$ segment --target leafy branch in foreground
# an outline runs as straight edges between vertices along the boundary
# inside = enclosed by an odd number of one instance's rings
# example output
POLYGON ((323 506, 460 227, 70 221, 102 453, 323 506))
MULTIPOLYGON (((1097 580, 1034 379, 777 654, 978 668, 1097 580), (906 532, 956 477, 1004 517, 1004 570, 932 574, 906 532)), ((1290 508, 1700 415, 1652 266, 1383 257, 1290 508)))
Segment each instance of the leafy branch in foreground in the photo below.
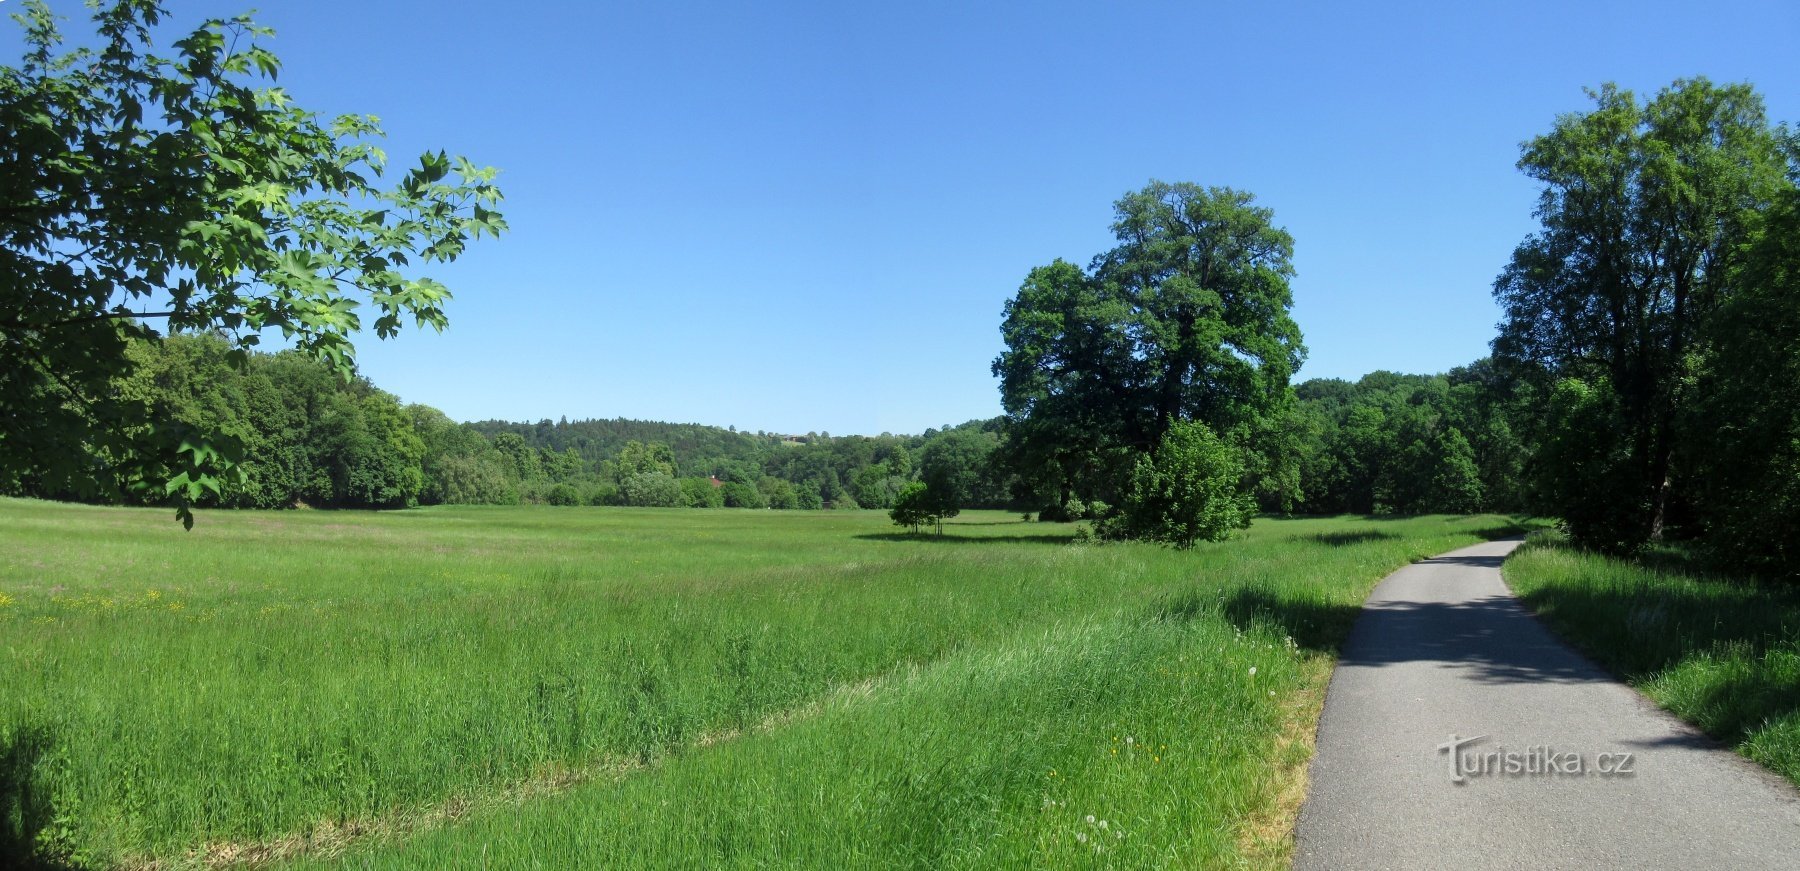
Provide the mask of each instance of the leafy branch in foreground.
POLYGON ((157 0, 124 0, 95 9, 96 45, 57 53, 63 38, 47 5, 33 0, 17 15, 28 48, 20 67, 0 67, 0 489, 32 488, 90 499, 163 490, 190 526, 192 499, 222 486, 241 449, 231 438, 160 425, 153 407, 118 394, 117 379, 128 372, 127 340, 161 336, 146 321, 165 320, 165 332, 218 332, 230 338, 239 365, 268 329, 350 378, 355 369, 352 335, 368 326, 382 339, 396 335, 405 321, 442 330, 449 288, 410 269, 453 261, 472 239, 505 231, 495 171, 440 152, 426 154, 390 188, 378 184, 387 166, 376 117, 350 114, 325 122, 274 86, 280 63, 258 40, 273 34, 246 17, 208 21, 173 44, 173 57, 154 54, 150 31, 166 14, 157 0))

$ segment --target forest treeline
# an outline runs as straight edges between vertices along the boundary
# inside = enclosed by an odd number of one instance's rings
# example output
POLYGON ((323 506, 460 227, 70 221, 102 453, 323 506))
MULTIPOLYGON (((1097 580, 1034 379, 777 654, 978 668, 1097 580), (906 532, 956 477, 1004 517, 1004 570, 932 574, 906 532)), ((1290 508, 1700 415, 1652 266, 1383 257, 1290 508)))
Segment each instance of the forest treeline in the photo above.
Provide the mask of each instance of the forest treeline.
MULTIPOLYGON (((224 338, 179 335, 131 346, 132 370, 117 384, 120 395, 149 404, 156 420, 232 437, 244 446, 239 479, 199 504, 247 508, 391 508, 435 504, 526 504, 805 509, 891 507, 908 483, 923 480, 951 489, 957 507, 1009 509, 1077 520, 1104 511, 1101 493, 1057 502, 1057 493, 1032 486, 1006 462, 1002 419, 978 420, 912 435, 785 435, 713 426, 620 419, 458 423, 431 406, 406 403, 363 378, 345 381, 326 365, 296 352, 250 354, 247 367, 234 364, 224 338)), ((1261 506, 1270 511, 1389 513, 1490 510, 1523 505, 1517 425, 1504 410, 1530 404, 1512 401, 1507 385, 1486 361, 1438 377, 1377 372, 1354 382, 1318 379, 1299 384, 1288 424, 1300 471, 1297 498, 1261 506)), ((12 494, 70 498, 25 475, 3 482, 12 494)), ((161 504, 158 494, 146 493, 144 504, 161 504)))

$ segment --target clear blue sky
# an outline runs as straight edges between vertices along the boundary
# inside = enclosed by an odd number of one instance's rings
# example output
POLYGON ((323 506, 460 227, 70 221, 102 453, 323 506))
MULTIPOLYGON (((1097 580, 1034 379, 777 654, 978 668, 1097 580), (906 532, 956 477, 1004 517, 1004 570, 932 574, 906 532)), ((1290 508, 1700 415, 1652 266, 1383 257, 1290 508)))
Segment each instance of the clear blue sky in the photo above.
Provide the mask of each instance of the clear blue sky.
MULTIPOLYGON (((1108 246, 1111 201, 1153 178, 1251 190, 1296 238, 1295 314, 1311 353, 1300 377, 1357 377, 1376 368, 1433 373, 1484 356, 1497 316, 1489 286, 1516 243, 1533 228, 1534 187, 1514 169, 1519 143, 1587 103, 1581 88, 1612 80, 1645 94, 1687 75, 1755 83, 1776 120, 1800 120, 1800 3, 1239 3, 945 4, 266 2, 257 19, 277 27, 284 86, 309 109, 380 114, 397 162, 437 146, 501 168, 511 235, 472 247, 463 261, 437 274, 456 290, 449 331, 360 343, 362 368, 379 386, 462 419, 627 416, 790 432, 907 432, 999 413, 992 375, 1001 307, 1029 269, 1060 256, 1082 264, 1108 246)), ((176 22, 242 11, 248 3, 172 1, 176 22)))

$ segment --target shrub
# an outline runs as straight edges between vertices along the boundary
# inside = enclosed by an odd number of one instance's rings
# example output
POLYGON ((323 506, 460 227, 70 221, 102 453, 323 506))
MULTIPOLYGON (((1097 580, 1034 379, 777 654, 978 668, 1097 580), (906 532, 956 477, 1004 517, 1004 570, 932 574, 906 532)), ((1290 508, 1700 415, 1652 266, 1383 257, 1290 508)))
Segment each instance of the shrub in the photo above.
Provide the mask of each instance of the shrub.
POLYGON ((689 477, 680 481, 687 507, 700 508, 724 508, 724 495, 721 488, 714 486, 709 478, 689 477))
POLYGON ((797 494, 792 484, 785 480, 771 476, 764 476, 758 481, 757 488, 766 506, 772 509, 788 510, 796 508, 798 504, 797 494))
POLYGON ((1186 549, 1199 540, 1216 541, 1228 538, 1234 531, 1248 526, 1256 508, 1253 498, 1243 485, 1244 466, 1238 451, 1199 422, 1174 421, 1151 456, 1140 457, 1132 469, 1119 514, 1100 523, 1095 532, 1105 537, 1155 541, 1186 549))
POLYGON ((550 488, 545 495, 545 501, 549 504, 555 506, 576 506, 582 504, 581 494, 572 485, 565 483, 558 483, 550 488))
POLYGON ((766 504, 761 494, 756 487, 737 481, 726 482, 722 489, 725 507, 738 508, 765 508, 766 504))
POLYGON ((641 507, 683 507, 687 503, 680 484, 675 478, 663 472, 642 472, 625 478, 620 485, 621 498, 626 505, 641 507))

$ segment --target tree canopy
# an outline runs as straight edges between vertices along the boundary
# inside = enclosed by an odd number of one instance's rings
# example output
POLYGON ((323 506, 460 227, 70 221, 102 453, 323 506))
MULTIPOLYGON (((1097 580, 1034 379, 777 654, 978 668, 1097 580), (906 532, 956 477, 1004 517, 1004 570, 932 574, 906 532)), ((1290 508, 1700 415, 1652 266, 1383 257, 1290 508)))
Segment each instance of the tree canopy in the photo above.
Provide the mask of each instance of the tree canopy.
POLYGON ((407 323, 442 329, 449 289, 414 269, 455 260, 471 239, 504 231, 494 170, 437 152, 384 187, 387 162, 374 115, 344 115, 328 121, 294 104, 275 82, 280 62, 258 41, 272 32, 243 17, 205 22, 160 53, 150 34, 166 15, 157 0, 123 0, 94 7, 97 43, 61 53, 57 19, 40 0, 29 0, 19 15, 28 51, 19 67, 0 67, 0 295, 0 467, 49 489, 95 497, 156 489, 184 506, 218 484, 243 447, 224 431, 200 432, 173 425, 116 388, 130 369, 129 340, 179 332, 217 332, 233 342, 237 366, 268 330, 348 378, 354 374, 353 335, 366 327, 385 339, 407 323))
POLYGON ((1271 423, 1291 401, 1290 379, 1305 356, 1299 329, 1290 317, 1293 240, 1249 194, 1227 188, 1155 181, 1115 202, 1112 229, 1118 246, 1096 257, 1087 270, 1061 260, 1032 270, 1005 309, 1001 331, 1007 348, 991 366, 1000 380, 1006 419, 1004 457, 1028 487, 1046 491, 1041 501, 1060 506, 1074 498, 1113 500, 1136 458, 1150 451, 1173 421, 1201 420, 1247 455, 1262 454, 1255 466, 1270 478, 1281 477, 1274 465, 1288 458, 1270 449, 1271 423))
POLYGON ((1505 316, 1494 344, 1497 357, 1548 384, 1560 380, 1576 382, 1556 389, 1559 401, 1549 444, 1568 461, 1552 464, 1564 497, 1557 506, 1578 539, 1613 550, 1658 538, 1687 500, 1678 461, 1686 438, 1679 425, 1707 355, 1708 322, 1731 299, 1751 241, 1765 215, 1790 183, 1782 132, 1768 122, 1760 96, 1747 84, 1717 85, 1703 78, 1676 82, 1646 102, 1611 84, 1591 93, 1593 109, 1559 118, 1550 132, 1527 142, 1518 166, 1544 185, 1536 213, 1543 226, 1519 246, 1494 287, 1505 316))

